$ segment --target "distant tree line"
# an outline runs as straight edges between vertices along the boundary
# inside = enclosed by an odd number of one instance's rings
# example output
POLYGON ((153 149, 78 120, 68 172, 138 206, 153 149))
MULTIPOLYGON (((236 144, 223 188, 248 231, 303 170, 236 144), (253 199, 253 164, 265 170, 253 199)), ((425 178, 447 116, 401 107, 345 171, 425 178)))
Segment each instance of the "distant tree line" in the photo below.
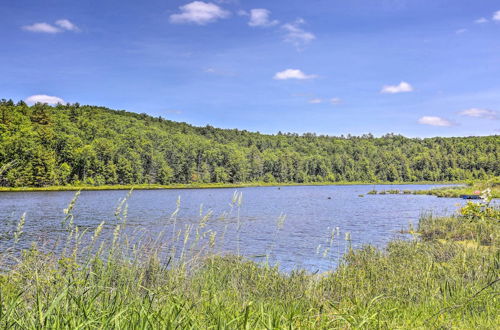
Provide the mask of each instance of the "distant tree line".
POLYGON ((400 181, 411 182, 480 179, 500 175, 500 136, 412 139, 392 134, 377 138, 371 135, 339 137, 319 136, 311 133, 267 135, 240 130, 218 129, 210 126, 198 127, 141 114, 112 110, 102 107, 73 104, 51 106, 44 104, 29 106, 21 101, 1 100, 0 108, 0 186, 38 186, 76 184, 142 184, 252 182, 337 182, 342 181, 389 182, 400 181))

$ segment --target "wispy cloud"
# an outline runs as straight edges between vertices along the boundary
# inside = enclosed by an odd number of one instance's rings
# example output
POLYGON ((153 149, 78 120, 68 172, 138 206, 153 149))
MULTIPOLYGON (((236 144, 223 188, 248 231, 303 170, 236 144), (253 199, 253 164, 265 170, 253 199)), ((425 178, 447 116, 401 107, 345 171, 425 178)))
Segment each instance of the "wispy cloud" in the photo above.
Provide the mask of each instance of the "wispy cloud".
POLYGON ((41 22, 43 23, 35 23, 30 25, 26 25, 22 27, 22 29, 27 31, 39 33, 46 33, 53 34, 62 32, 62 30, 58 28, 47 23, 41 22))
POLYGON ((462 34, 468 31, 467 29, 463 28, 461 29, 459 29, 454 32, 457 34, 462 34))
POLYGON ((170 22, 176 24, 180 24, 191 23, 199 25, 204 25, 215 22, 215 21, 229 17, 232 14, 228 11, 223 9, 217 5, 213 3, 206 2, 200 1, 195 1, 179 7, 180 13, 170 15, 170 22))
POLYGON ((313 98, 308 101, 311 104, 332 103, 330 104, 337 105, 343 102, 342 101, 340 98, 335 97, 330 99, 313 98))
POLYGON ((307 44, 317 37, 312 33, 306 31, 300 27, 306 22, 302 19, 298 19, 294 22, 285 24, 281 27, 286 31, 285 37, 285 41, 290 43, 297 47, 301 47, 307 44))
POLYGON ((280 22, 277 20, 271 20, 270 17, 271 13, 269 10, 265 9, 254 9, 250 10, 250 19, 248 23, 249 26, 256 27, 268 27, 273 26, 278 24, 280 22))
POLYGON ((331 99, 330 98, 330 102, 334 105, 337 105, 341 103, 342 103, 342 99, 336 97, 331 99))
POLYGON ((387 85, 383 86, 380 92, 386 94, 394 94, 413 91, 413 87, 408 83, 404 81, 403 81, 399 83, 401 84, 395 85, 387 85))
POLYGON ((79 28, 73 23, 69 20, 67 19, 61 19, 59 20, 58 20, 54 23, 57 25, 61 28, 68 31, 72 31, 76 32, 79 31, 79 28))
POLYGON ((233 77, 237 75, 235 72, 218 69, 213 67, 211 67, 204 69, 204 73, 220 76, 233 77))
POLYGON ((496 21, 500 21, 500 10, 499 10, 497 11, 493 14, 493 15, 492 19, 496 21))
POLYGON ((475 23, 478 24, 483 24, 488 22, 488 19, 484 18, 486 17, 482 17, 477 19, 473 22, 475 23))
POLYGON ((472 108, 459 112, 460 115, 469 117, 480 118, 495 120, 499 118, 499 115, 497 111, 488 109, 472 108))
POLYGON ((428 125, 433 126, 446 127, 454 126, 454 124, 450 121, 441 117, 433 116, 422 116, 418 121, 419 124, 428 125))
POLYGON ((298 69, 286 69, 286 70, 279 72, 278 72, 274 75, 274 79, 277 80, 284 80, 293 79, 302 80, 313 79, 318 77, 317 75, 307 74, 298 69))
POLYGON ((52 105, 60 103, 63 104, 66 102, 61 98, 55 96, 51 96, 42 94, 37 94, 39 95, 32 95, 25 99, 26 104, 44 103, 52 105))
POLYGON ((36 23, 29 25, 22 26, 22 29, 28 31, 38 33, 45 33, 52 34, 61 33, 65 31, 71 31, 75 32, 80 31, 78 27, 68 19, 60 19, 55 22, 55 26, 48 23, 43 22, 39 23, 36 23))

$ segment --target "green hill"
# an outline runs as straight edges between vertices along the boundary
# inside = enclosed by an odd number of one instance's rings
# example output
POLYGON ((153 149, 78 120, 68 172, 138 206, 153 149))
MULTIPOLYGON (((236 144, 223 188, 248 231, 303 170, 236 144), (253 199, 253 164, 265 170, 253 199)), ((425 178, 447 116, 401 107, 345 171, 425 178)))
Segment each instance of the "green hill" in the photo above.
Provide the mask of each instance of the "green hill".
POLYGON ((216 183, 263 182, 374 182, 378 181, 391 182, 444 181, 482 179, 500 175, 500 136, 416 139, 390 134, 375 139, 372 135, 339 137, 319 136, 312 133, 267 135, 240 130, 218 129, 210 126, 197 127, 143 114, 112 110, 103 107, 74 104, 51 106, 40 104, 29 106, 24 103, 1 100, 0 105, 0 186, 36 186, 93 184, 91 185, 120 184, 216 183))

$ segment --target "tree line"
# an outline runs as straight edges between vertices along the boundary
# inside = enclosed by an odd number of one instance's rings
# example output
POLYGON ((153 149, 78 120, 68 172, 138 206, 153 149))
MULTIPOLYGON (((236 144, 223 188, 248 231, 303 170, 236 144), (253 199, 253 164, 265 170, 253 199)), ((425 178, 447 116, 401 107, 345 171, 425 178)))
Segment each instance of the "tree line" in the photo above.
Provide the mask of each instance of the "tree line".
POLYGON ((437 138, 408 138, 390 133, 377 139, 371 135, 331 137, 309 133, 300 135, 292 133, 269 135, 234 129, 218 129, 210 126, 197 127, 143 114, 108 109, 103 107, 73 104, 51 106, 44 104, 29 106, 22 101, 15 103, 11 100, 0 100, 0 186, 20 186, 132 184, 209 183, 268 182, 383 182, 445 181, 479 179, 500 175, 499 156, 500 136, 437 138))

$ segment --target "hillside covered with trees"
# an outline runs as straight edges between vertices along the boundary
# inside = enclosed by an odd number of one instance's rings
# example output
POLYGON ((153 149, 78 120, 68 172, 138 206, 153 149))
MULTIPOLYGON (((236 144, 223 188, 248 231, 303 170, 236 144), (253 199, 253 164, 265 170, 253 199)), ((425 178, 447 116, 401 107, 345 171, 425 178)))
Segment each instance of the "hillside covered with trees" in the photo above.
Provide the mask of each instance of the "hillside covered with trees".
POLYGON ((371 135, 339 137, 319 136, 309 133, 268 135, 240 130, 218 129, 210 126, 198 127, 141 114, 112 110, 102 107, 73 104, 52 106, 41 104, 29 106, 22 102, 1 100, 0 108, 0 186, 39 186, 76 184, 137 184, 267 182, 344 182, 348 181, 385 182, 445 181, 479 179, 500 175, 500 136, 412 139, 390 133, 378 139, 371 135))

